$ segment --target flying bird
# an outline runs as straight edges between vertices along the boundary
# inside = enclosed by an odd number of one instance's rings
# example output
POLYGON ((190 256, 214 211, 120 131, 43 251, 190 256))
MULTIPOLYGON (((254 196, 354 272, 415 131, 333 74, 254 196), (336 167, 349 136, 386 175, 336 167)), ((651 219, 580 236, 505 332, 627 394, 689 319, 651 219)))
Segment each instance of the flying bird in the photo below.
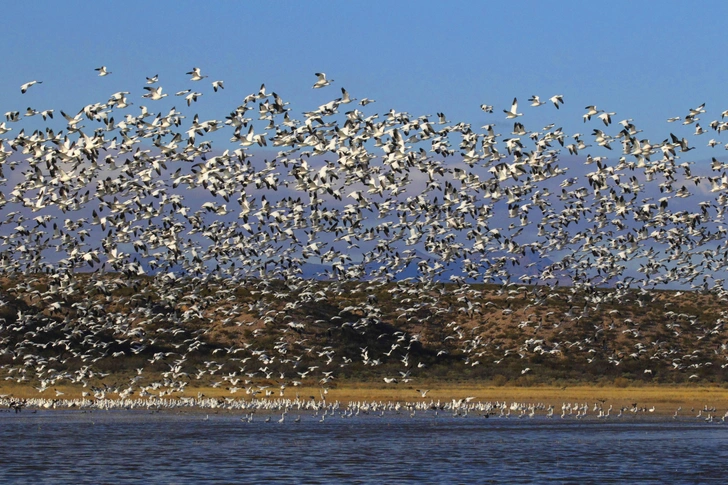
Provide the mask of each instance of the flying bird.
POLYGON ((563 95, 558 95, 558 94, 549 98, 549 102, 550 100, 558 110, 559 109, 559 105, 564 103, 563 99, 563 95))
POLYGON ((26 83, 22 85, 21 86, 21 93, 23 94, 32 86, 36 84, 40 84, 43 82, 41 81, 33 80, 31 81, 26 83))
POLYGON ((523 115, 522 114, 517 112, 518 106, 517 98, 514 98, 510 110, 503 110, 506 114, 506 118, 508 119, 512 119, 523 115))
POLYGON ((162 92, 162 87, 160 86, 155 88, 153 87, 145 87, 143 88, 149 92, 141 97, 148 98, 154 100, 158 100, 163 98, 167 96, 167 94, 162 92))
POLYGON ((322 73, 315 73, 316 77, 317 75, 317 80, 313 87, 315 89, 321 88, 329 85, 334 81, 333 79, 329 80, 326 79, 326 74, 321 72, 322 73))
POLYGON ((201 70, 199 69, 201 68, 193 67, 191 71, 186 73, 186 74, 191 75, 191 79, 189 80, 195 81, 199 81, 203 79, 209 77, 206 75, 201 75, 201 70))
POLYGON ((539 96, 535 95, 531 96, 529 99, 530 103, 531 101, 531 106, 537 107, 542 105, 546 103, 545 102, 540 100, 539 96))

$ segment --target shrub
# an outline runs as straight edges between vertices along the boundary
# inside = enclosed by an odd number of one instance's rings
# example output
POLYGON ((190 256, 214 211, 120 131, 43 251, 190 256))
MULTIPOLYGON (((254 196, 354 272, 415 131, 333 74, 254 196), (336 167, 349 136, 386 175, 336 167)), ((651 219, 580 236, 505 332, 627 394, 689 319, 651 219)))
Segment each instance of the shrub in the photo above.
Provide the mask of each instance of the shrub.
POLYGON ((613 382, 614 386, 620 388, 625 388, 629 386, 631 382, 627 379, 623 377, 616 377, 613 382))
POLYGON ((504 376, 499 374, 494 376, 493 376, 491 380, 491 385, 495 386, 496 387, 501 387, 505 386, 508 382, 508 379, 504 376))

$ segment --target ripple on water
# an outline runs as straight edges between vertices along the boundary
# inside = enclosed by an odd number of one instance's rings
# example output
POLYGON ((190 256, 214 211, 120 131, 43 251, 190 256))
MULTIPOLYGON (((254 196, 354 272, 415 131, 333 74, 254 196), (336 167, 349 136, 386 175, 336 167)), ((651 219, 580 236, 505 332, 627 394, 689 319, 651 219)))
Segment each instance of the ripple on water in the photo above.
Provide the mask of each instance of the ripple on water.
POLYGON ((639 423, 585 422, 540 419, 520 420, 418 416, 364 417, 319 421, 318 417, 303 415, 300 423, 265 423, 262 419, 243 424, 237 415, 213 415, 206 422, 198 415, 111 413, 46 413, 0 416, 0 439, 4 445, 0 450, 0 483, 168 483, 183 484, 219 482, 327 483, 431 483, 435 482, 502 483, 723 483, 728 457, 728 426, 680 422, 639 423))

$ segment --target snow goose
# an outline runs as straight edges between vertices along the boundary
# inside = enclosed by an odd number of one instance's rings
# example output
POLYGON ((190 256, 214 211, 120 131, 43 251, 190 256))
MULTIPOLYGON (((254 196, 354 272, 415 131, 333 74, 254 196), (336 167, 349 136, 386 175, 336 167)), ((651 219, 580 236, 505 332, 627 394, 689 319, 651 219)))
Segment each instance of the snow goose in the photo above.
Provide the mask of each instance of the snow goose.
POLYGON ((517 110, 517 104, 518 106, 517 98, 514 98, 510 110, 503 110, 506 114, 506 118, 508 119, 512 119, 517 117, 522 116, 522 113, 518 113, 517 110))
POLYGON ((36 84, 40 84, 43 82, 41 81, 33 80, 21 85, 21 94, 25 94, 28 89, 32 86, 36 84))
POLYGON ((155 87, 145 87, 143 88, 149 92, 141 97, 143 97, 148 98, 154 100, 158 100, 163 98, 167 96, 167 94, 162 94, 162 86, 154 88, 155 87))
POLYGON ((195 81, 199 81, 209 76, 205 75, 201 75, 201 71, 200 68, 194 67, 193 67, 191 71, 186 73, 186 74, 191 75, 191 79, 189 80, 195 81))
POLYGON ((529 99, 530 103, 531 101, 531 106, 536 107, 543 105, 545 102, 540 100, 539 96, 535 95, 532 95, 529 99))
POLYGON ((549 102, 550 100, 558 110, 559 108, 559 104, 564 104, 563 97, 563 95, 558 95, 558 94, 549 98, 549 102))
POLYGON ((322 72, 318 73, 315 73, 318 79, 317 80, 313 87, 315 89, 321 88, 329 85, 334 81, 333 79, 329 80, 326 79, 326 74, 322 72))

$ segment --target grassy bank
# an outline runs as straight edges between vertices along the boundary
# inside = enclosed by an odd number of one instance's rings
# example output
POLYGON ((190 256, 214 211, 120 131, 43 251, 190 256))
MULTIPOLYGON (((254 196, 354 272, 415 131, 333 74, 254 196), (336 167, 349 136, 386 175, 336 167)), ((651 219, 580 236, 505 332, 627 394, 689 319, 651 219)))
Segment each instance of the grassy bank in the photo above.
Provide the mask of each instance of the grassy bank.
MULTIPOLYGON (((412 386, 394 385, 390 386, 367 382, 346 382, 330 388, 303 386, 285 389, 281 397, 280 389, 264 389, 255 399, 289 399, 338 401, 345 405, 352 401, 359 401, 448 403, 454 400, 469 399, 473 402, 498 402, 538 403, 554 406, 556 415, 560 414, 562 403, 588 404, 590 410, 597 402, 606 410, 611 404, 614 416, 621 409, 638 407, 639 413, 660 416, 673 415, 680 406, 682 416, 695 415, 705 407, 717 409, 714 413, 720 416, 728 409, 728 388, 708 386, 679 386, 669 385, 628 387, 579 385, 569 386, 537 386, 525 387, 480 385, 476 383, 465 383, 459 384, 430 382, 425 385, 412 386), (265 390, 272 394, 266 397, 265 390)), ((31 386, 3 383, 0 387, 0 394, 21 398, 65 399, 80 399, 88 389, 65 385, 39 392, 31 386)), ((163 396, 164 398, 197 397, 229 398, 248 401, 254 398, 243 390, 233 393, 226 389, 207 387, 188 387, 184 391, 163 396)), ((106 399, 115 399, 119 397, 114 394, 105 394, 106 399)), ((95 399, 91 392, 84 397, 95 399)), ((136 393, 133 398, 139 397, 136 393)))

